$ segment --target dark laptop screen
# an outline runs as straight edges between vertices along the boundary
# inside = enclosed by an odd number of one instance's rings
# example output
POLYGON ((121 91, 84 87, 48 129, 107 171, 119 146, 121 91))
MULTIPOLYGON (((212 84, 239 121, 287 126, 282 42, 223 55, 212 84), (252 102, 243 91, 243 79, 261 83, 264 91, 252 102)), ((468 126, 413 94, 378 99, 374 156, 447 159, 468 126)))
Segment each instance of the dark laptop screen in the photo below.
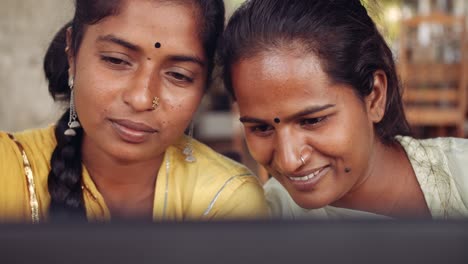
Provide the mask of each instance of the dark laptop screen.
POLYGON ((79 263, 208 263, 270 263, 292 263, 296 264, 321 263, 425 263, 461 263, 468 264, 468 221, 435 222, 365 221, 340 222, 294 221, 274 221, 269 222, 166 223, 151 224, 141 223, 30 225, 0 225, 0 263, 64 263, 68 264, 79 263))

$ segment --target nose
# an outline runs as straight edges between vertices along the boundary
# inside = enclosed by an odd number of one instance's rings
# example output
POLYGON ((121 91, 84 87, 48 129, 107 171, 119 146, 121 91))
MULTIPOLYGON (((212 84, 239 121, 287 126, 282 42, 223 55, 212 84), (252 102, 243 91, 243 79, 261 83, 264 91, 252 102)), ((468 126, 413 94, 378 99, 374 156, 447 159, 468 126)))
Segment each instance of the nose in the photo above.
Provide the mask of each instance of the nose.
POLYGON ((154 98, 155 99, 156 95, 152 87, 156 85, 158 79, 152 75, 154 74, 142 71, 133 78, 133 79, 126 88, 123 93, 123 99, 124 103, 128 105, 137 112, 148 111, 154 110, 153 103, 154 98))
POLYGON ((299 171, 304 165, 301 159, 301 152, 305 146, 305 142, 301 136, 287 131, 283 131, 276 134, 276 147, 274 152, 273 161, 273 166, 279 173, 288 175, 299 171))

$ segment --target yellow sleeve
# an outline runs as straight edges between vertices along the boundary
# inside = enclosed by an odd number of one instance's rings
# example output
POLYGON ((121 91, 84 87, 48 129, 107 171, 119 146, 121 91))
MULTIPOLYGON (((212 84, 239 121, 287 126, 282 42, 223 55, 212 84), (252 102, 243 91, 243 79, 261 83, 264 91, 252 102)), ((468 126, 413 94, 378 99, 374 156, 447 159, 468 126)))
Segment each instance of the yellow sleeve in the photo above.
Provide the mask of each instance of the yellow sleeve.
POLYGON ((238 179, 234 179, 233 182, 226 183, 223 190, 220 190, 219 195, 213 202, 213 207, 207 216, 211 220, 237 220, 260 219, 265 219, 269 217, 268 208, 263 189, 255 176, 243 176, 238 179))
POLYGON ((24 169, 21 155, 18 147, 14 141, 9 138, 7 134, 0 132, 0 222, 18 221, 22 221, 29 218, 30 216, 27 205, 27 190, 24 169))

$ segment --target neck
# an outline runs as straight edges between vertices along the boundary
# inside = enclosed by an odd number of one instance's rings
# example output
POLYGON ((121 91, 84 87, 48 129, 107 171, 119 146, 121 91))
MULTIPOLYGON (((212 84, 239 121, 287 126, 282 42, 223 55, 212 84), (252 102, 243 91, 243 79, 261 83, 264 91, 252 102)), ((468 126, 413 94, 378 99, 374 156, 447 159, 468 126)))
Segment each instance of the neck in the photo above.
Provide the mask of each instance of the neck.
POLYGON ((103 197, 113 217, 124 218, 145 218, 152 215, 155 186, 158 172, 163 159, 164 153, 153 159, 143 160, 131 162, 123 161, 111 156, 99 149, 92 143, 84 137, 83 144, 83 162, 87 169, 97 188, 103 197))
POLYGON ((364 211, 370 212, 396 218, 421 218, 430 217, 430 213, 425 202, 423 193, 417 180, 412 167, 403 148, 398 144, 391 146, 387 146, 377 142, 374 146, 374 150, 369 161, 368 169, 365 173, 365 177, 359 177, 363 180, 357 185, 341 199, 333 204, 334 206, 364 211))

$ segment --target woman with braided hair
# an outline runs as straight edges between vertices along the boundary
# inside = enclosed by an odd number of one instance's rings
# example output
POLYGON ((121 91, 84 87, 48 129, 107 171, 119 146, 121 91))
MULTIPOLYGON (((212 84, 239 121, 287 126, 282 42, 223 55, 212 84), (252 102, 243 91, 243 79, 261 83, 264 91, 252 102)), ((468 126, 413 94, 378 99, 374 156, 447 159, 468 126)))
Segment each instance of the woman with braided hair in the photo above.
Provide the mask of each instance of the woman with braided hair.
POLYGON ((54 99, 68 103, 69 107, 55 126, 12 134, 0 133, 0 221, 18 221, 77 220, 104 221, 112 219, 189 220, 231 219, 263 217, 267 211, 262 189, 254 176, 244 167, 224 157, 184 134, 208 85, 213 67, 216 44, 224 24, 224 6, 222 0, 195 0, 179 1, 157 0, 76 0, 76 10, 72 22, 62 28, 51 43, 44 60, 45 73, 49 83, 49 91, 54 99))

